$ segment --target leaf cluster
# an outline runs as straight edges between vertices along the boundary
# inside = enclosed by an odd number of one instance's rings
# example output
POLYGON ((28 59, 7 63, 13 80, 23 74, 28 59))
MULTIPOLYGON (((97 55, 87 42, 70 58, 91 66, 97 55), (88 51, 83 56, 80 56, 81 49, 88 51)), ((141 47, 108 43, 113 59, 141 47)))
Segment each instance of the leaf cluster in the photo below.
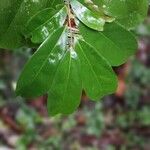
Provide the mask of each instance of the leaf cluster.
POLYGON ((26 45, 30 47, 34 45, 39 47, 25 66, 18 81, 16 93, 24 97, 36 97, 44 94, 48 94, 48 110, 51 115, 60 114, 68 114, 73 112, 77 108, 80 103, 80 98, 83 89, 91 100, 97 100, 106 95, 114 92, 117 87, 117 78, 111 66, 117 66, 123 64, 129 56, 135 53, 137 47, 137 43, 135 38, 129 30, 141 22, 147 14, 148 2, 147 0, 83 0, 2 0, 0 2, 0 48, 12 49, 26 45))

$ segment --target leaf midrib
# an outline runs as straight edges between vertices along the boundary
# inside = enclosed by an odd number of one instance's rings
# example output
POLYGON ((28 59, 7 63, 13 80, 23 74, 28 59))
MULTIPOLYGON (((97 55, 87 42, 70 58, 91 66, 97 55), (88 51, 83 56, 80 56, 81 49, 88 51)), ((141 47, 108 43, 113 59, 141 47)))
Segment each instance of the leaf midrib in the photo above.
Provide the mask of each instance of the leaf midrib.
POLYGON ((83 54, 88 63, 91 67, 90 67, 92 71, 93 72, 96 79, 99 84, 101 90, 101 85, 99 80, 93 68, 93 67, 89 61, 82 48, 79 42, 79 46, 82 51, 83 54))
POLYGON ((67 91, 69 80, 70 75, 71 65, 72 61, 71 60, 71 56, 69 54, 69 58, 68 71, 67 77, 66 80, 67 78, 67 82, 64 92, 62 101, 63 100, 64 101, 66 91, 67 91))

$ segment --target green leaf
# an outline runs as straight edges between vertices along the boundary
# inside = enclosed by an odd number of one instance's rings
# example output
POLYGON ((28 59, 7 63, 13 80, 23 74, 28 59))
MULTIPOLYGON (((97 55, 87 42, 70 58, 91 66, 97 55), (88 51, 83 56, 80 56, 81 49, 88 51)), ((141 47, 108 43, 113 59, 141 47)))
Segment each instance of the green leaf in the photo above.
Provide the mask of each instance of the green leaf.
POLYGON ((60 28, 45 40, 27 63, 24 68, 20 76, 17 84, 16 93, 19 95, 26 97, 35 97, 40 96, 47 93, 51 85, 52 80, 59 64, 60 64, 62 58, 65 53, 66 49, 67 36, 66 29, 64 32, 64 28, 60 28))
POLYGON ((34 43, 41 43, 56 29, 63 26, 65 22, 67 15, 67 11, 65 6, 61 6, 63 7, 59 7, 55 10, 51 8, 47 8, 39 12, 31 18, 28 22, 26 26, 26 31, 25 33, 27 37, 31 36, 31 41, 34 43))
POLYGON ((117 86, 117 79, 111 67, 107 61, 100 55, 98 51, 86 42, 81 40, 80 39, 75 48, 75 49, 77 52, 81 61, 82 67, 82 76, 83 88, 88 96, 92 99, 95 100, 99 100, 101 96, 102 97, 107 94, 111 94, 112 93, 116 90, 117 86))
POLYGON ((126 30, 122 27, 116 23, 114 23, 106 24, 103 32, 98 32, 91 29, 87 27, 80 23, 79 27, 81 35, 82 35, 85 40, 98 50, 98 52, 106 58, 109 63, 113 66, 117 66, 122 64, 126 61, 128 57, 134 54, 137 49, 137 42, 134 36, 130 32, 126 30))
POLYGON ((22 34, 23 29, 24 31, 24 26, 26 23, 30 18, 32 16, 40 10, 47 7, 47 2, 48 0, 35 1, 27 0, 1 0, 0 3, 0 47, 3 48, 11 48, 11 49, 23 46, 27 43, 26 42, 22 34))
POLYGON ((71 3, 72 8, 74 12, 78 19, 90 28, 100 31, 102 31, 105 23, 105 20, 102 18, 101 18, 98 16, 93 12, 81 3, 80 2, 76 0, 72 0, 71 3))
POLYGON ((106 14, 110 16, 115 17, 117 22, 118 22, 122 25, 127 28, 132 28, 134 27, 143 21, 144 18, 146 17, 148 9, 148 0, 92 0, 94 3, 98 5, 101 10, 102 8, 105 13, 106 14))
POLYGON ((48 105, 48 111, 50 115, 63 114, 69 114, 73 112, 79 106, 80 102, 81 95, 82 89, 82 85, 80 73, 80 62, 77 54, 74 50, 70 49, 71 50, 67 51, 61 63, 58 68, 52 83, 51 82, 51 87, 49 92, 48 105))

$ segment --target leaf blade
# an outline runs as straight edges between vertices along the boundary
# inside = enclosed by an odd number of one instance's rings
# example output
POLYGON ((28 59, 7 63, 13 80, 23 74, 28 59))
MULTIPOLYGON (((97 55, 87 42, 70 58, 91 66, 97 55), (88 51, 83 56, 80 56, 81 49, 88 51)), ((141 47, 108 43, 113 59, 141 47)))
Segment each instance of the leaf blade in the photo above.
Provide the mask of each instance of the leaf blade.
POLYGON ((67 11, 65 6, 61 6, 63 7, 60 7, 55 10, 51 8, 46 8, 39 12, 29 20, 26 26, 26 30, 25 35, 26 33, 27 37, 31 36, 31 41, 34 43, 40 43, 44 41, 50 34, 58 28, 62 27, 63 26, 67 16, 67 11))
POLYGON ((49 115, 64 114, 69 114, 73 112, 79 106, 82 88, 80 74, 80 63, 77 55, 74 50, 69 51, 71 52, 68 51, 65 56, 60 66, 59 67, 58 71, 56 74, 49 92, 49 96, 47 106, 48 104, 48 109, 49 115))
POLYGON ((53 73, 57 70, 57 66, 58 66, 66 50, 65 44, 67 36, 65 30, 64 32, 64 28, 60 28, 54 32, 40 47, 32 57, 27 63, 24 68, 22 72, 18 81, 16 91, 17 95, 20 95, 26 97, 36 97, 46 93, 48 90, 50 86, 52 78, 53 78, 53 73))
POLYGON ((90 28, 95 29, 93 30, 103 31, 104 23, 105 25, 105 20, 103 18, 99 17, 93 12, 90 10, 79 1, 75 0, 72 0, 71 3, 72 8, 74 12, 78 19, 82 22, 87 26, 90 28))
POLYGON ((104 56, 112 66, 117 66, 123 64, 127 59, 127 58, 135 53, 137 49, 137 42, 134 36, 130 32, 126 30, 122 27, 116 23, 106 24, 103 32, 95 32, 95 31, 88 28, 82 24, 80 23, 79 27, 80 31, 81 34, 86 41, 98 50, 100 54, 104 56))
POLYGON ((91 99, 96 100, 100 99, 102 97, 107 94, 110 94, 116 90, 117 86, 117 80, 115 75, 111 67, 105 59, 98 53, 96 49, 95 49, 90 45, 84 41, 80 40, 79 41, 75 49, 78 53, 79 57, 81 61, 82 67, 82 77, 83 87, 85 90, 87 94, 91 99))

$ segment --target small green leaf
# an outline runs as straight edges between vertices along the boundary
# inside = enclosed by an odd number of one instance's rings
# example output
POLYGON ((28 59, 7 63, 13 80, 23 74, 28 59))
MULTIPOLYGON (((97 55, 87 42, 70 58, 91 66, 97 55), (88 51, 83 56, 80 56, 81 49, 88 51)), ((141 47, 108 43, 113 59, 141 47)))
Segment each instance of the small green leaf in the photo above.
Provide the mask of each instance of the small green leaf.
POLYGON ((76 0, 72 0, 71 3, 72 8, 75 14, 79 20, 89 27, 96 30, 101 31, 102 31, 105 23, 105 20, 102 18, 101 18, 98 16, 93 12, 81 3, 76 0))
POLYGON ((122 27, 116 23, 114 23, 106 24, 103 32, 98 32, 86 27, 81 22, 79 26, 79 27, 81 35, 82 35, 85 40, 98 50, 101 55, 103 55, 112 66, 117 66, 122 64, 126 61, 128 57, 134 54, 137 49, 137 42, 134 36, 130 32, 126 30, 122 27))
POLYGON ((39 12, 28 21, 26 28, 26 33, 27 37, 31 36, 32 37, 31 39, 33 43, 40 43, 42 42, 56 29, 63 26, 67 16, 67 11, 65 6, 61 6, 63 7, 59 7, 55 10, 51 8, 47 8, 39 12))
POLYGON ((101 56, 97 50, 90 45, 84 41, 79 40, 79 41, 76 46, 75 49, 77 52, 81 61, 82 69, 82 76, 83 88, 88 96, 92 99, 94 100, 98 100, 102 97, 107 94, 111 94, 112 93, 116 90, 117 86, 117 79, 111 67, 107 61, 101 56))

